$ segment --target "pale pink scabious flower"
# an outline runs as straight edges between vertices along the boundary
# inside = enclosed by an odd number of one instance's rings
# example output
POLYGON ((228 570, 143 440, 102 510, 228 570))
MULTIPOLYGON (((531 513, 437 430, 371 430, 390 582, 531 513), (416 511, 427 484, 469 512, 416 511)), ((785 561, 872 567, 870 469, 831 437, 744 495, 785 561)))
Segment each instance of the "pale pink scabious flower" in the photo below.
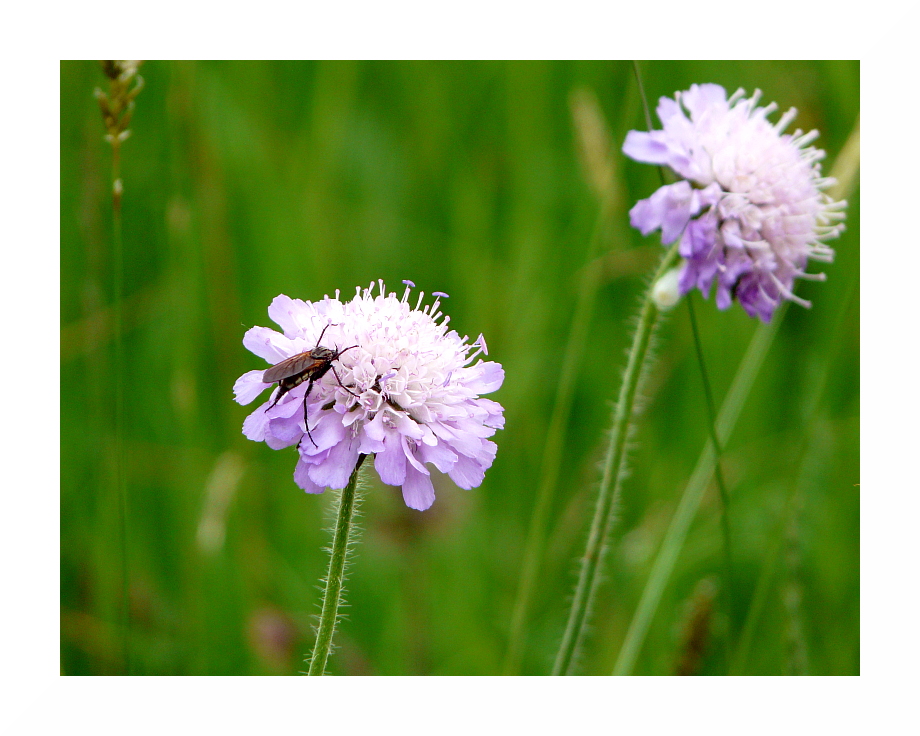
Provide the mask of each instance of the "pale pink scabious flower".
POLYGON ((824 280, 824 274, 805 273, 808 260, 831 262, 835 253, 824 242, 840 235, 846 202, 833 200, 823 191, 836 182, 822 176, 819 162, 826 154, 808 145, 818 137, 818 132, 782 134, 797 113, 792 108, 774 125, 765 118, 777 109, 776 103, 756 108, 761 94, 759 90, 749 99, 741 89, 728 99, 722 86, 706 83, 675 94, 675 99, 661 97, 657 111, 664 129, 649 132, 629 131, 622 152, 635 160, 669 167, 682 180, 659 188, 652 196, 637 203, 630 212, 631 224, 646 235, 660 228, 664 245, 680 238, 679 253, 684 259, 679 284, 681 295, 697 287, 706 296, 716 282, 716 305, 725 310, 735 298, 749 314, 767 322, 784 298, 809 307, 810 303, 792 293, 795 278, 824 280))
MULTIPOLYGON (((445 294, 434 292, 434 303, 422 307, 423 292, 413 308, 409 301, 412 283, 408 281, 402 298, 386 291, 382 280, 376 297, 373 283, 344 303, 337 296, 312 303, 279 295, 269 307, 269 316, 283 329, 283 335, 266 327, 253 327, 244 335, 243 345, 272 365, 314 348, 323 330, 323 346, 343 353, 332 362, 333 368, 313 383, 305 402, 310 434, 306 434, 304 398, 311 383, 308 379, 288 391, 272 406, 278 391, 244 421, 243 432, 249 439, 266 442, 273 450, 297 445, 298 459, 294 474, 295 483, 310 494, 345 487, 360 455, 375 455, 374 467, 384 483, 401 487, 406 505, 419 511, 429 508, 435 499, 430 467, 448 475, 460 488, 469 489, 480 485, 497 452, 495 443, 487 439, 504 426, 503 409, 497 402, 479 396, 499 389, 505 376, 499 363, 474 359, 488 351, 482 334, 472 343, 448 328, 449 319, 438 310, 445 294)), ((263 382, 264 369, 243 374, 233 386, 237 402, 247 405, 273 384, 263 382)))

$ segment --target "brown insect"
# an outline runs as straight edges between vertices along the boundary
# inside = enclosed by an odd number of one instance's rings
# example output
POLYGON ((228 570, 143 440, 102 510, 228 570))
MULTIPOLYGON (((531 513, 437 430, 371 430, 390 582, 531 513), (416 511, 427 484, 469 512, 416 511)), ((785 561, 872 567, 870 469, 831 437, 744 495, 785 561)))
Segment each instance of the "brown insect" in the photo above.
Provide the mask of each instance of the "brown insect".
POLYGON ((317 346, 308 351, 292 356, 265 370, 262 379, 264 383, 278 382, 279 388, 274 400, 268 408, 274 407, 285 394, 305 381, 309 381, 303 400, 305 428, 310 441, 316 446, 309 429, 307 413, 307 399, 311 392, 314 383, 319 380, 331 369, 341 387, 354 396, 359 396, 343 385, 332 363, 345 352, 358 346, 353 346, 340 350, 333 350, 320 345, 328 325, 321 332, 317 346))

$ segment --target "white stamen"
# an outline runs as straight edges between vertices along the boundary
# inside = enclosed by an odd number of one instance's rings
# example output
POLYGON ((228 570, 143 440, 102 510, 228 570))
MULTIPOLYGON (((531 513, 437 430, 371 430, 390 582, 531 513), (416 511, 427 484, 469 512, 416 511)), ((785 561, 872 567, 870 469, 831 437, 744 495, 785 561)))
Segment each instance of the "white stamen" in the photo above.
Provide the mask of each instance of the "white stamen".
POLYGON ((808 145, 819 137, 820 133, 814 129, 806 134, 800 136, 793 137, 793 144, 800 148, 802 148, 808 145))
POLYGON ((802 271, 797 272, 797 276, 805 280, 822 282, 826 281, 826 274, 822 272, 820 273, 809 273, 802 271))
POLYGON ((817 149, 806 149, 802 154, 801 159, 806 163, 813 163, 822 160, 826 157, 825 151, 817 149))
POLYGON ((769 104, 761 109, 760 113, 763 117, 767 117, 778 109, 778 104, 774 101, 769 104))
POLYGON ((774 126, 778 134, 782 134, 788 125, 796 118, 797 114, 796 108, 790 108, 780 119, 774 126))
POLYGON ((778 279, 774 273, 770 272, 769 277, 777 287, 783 297, 800 305, 806 308, 811 308, 812 303, 796 295, 791 291, 778 279))
POLYGON ((765 251, 769 251, 771 248, 770 244, 764 240, 751 241, 742 239, 742 243, 744 244, 745 248, 754 250, 765 251))

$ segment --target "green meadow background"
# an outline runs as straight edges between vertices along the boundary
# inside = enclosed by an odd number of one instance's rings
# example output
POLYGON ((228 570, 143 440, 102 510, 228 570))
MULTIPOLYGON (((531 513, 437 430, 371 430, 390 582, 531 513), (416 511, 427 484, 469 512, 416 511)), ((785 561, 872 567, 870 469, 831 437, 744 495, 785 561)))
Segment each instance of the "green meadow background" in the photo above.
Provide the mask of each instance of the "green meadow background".
MULTIPOLYGON (((297 674, 311 648, 335 492, 309 496, 293 485, 294 449, 277 452, 243 438, 240 425, 251 410, 231 398, 234 379, 265 364, 242 347, 242 335, 252 325, 272 326, 265 311, 276 294, 312 300, 382 278, 393 289, 409 278, 423 291, 447 291, 451 327, 473 337, 482 332, 507 378, 494 397, 507 411, 495 462, 481 487, 468 492, 439 480, 435 505, 424 513, 405 508, 399 491, 367 473, 361 537, 350 567, 346 612, 327 671, 333 675, 494 675, 504 672, 510 624, 561 365, 585 268, 595 270, 599 284, 578 371, 520 665, 510 672, 548 674, 562 634, 599 478, 598 468, 641 291, 663 248, 629 228, 627 209, 659 186, 658 171, 618 154, 627 130, 646 127, 631 63, 624 62, 146 62, 129 140, 123 145, 124 287, 122 296, 125 402, 126 565, 123 561, 114 431, 115 361, 111 159, 93 89, 108 86, 97 61, 61 64, 61 673, 68 675, 140 674, 161 675, 297 674), (606 170, 580 149, 572 101, 612 151, 606 170), (603 209, 596 194, 599 171, 620 197, 603 209)), ((857 188, 826 284, 802 282, 795 289, 815 306, 789 309, 724 454, 724 472, 732 497, 738 631, 747 620, 749 643, 743 674, 859 674, 859 193, 857 188)), ((685 302, 668 314, 659 333, 614 534, 579 673, 609 675, 669 522, 707 437, 705 405, 685 302)), ((728 617, 724 603, 718 493, 709 487, 635 664, 635 674, 724 674, 728 617)), ((764 92, 763 100, 800 110, 793 127, 820 129, 828 172, 860 112, 858 62, 642 62, 649 102, 702 81, 764 92)), ((698 297, 695 302, 716 402, 721 403, 758 323, 736 306, 723 313, 698 297)))

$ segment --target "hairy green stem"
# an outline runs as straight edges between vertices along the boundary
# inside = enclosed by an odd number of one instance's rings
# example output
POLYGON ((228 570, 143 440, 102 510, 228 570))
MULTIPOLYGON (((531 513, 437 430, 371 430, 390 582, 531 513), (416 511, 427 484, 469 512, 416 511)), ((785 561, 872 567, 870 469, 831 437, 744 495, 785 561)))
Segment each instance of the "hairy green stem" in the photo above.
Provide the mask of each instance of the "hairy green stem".
POLYGON ((366 455, 360 455, 346 487, 341 491, 328 571, 316 641, 310 660, 308 675, 323 675, 331 646, 341 600, 345 566, 357 502, 356 492, 358 473, 366 455))
POLYGON ((592 604, 600 578, 600 570, 613 525, 615 508, 624 474, 627 436, 640 380, 645 365, 652 334, 660 314, 651 296, 654 285, 671 266, 677 257, 676 243, 662 259, 648 287, 642 304, 617 403, 614 410, 609 442, 603 464, 603 472, 593 519, 567 624, 553 668, 552 675, 571 675, 575 658, 585 635, 592 604))

